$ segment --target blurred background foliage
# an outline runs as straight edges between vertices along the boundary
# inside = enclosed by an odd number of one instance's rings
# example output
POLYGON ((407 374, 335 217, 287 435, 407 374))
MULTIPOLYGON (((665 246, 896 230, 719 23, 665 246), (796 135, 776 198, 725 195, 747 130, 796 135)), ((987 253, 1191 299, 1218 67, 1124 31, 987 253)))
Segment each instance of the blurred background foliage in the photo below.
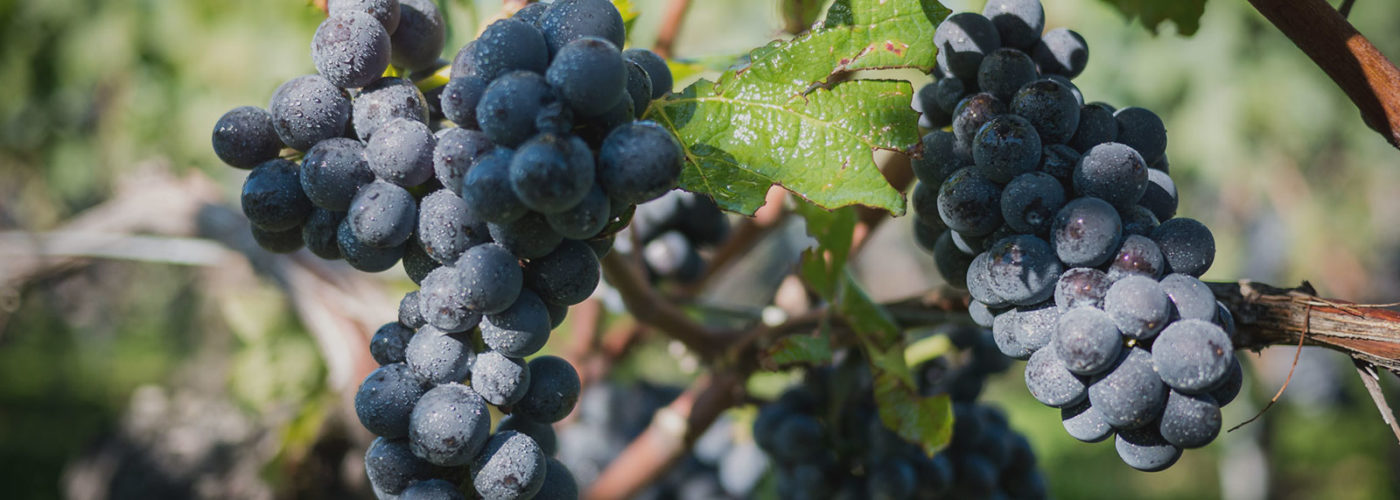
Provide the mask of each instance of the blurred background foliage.
MULTIPOLYGON (((1400 154, 1363 125, 1351 103, 1315 66, 1244 2, 1209 1, 1198 32, 1188 39, 1177 35, 1169 22, 1154 36, 1100 0, 1045 0, 1049 27, 1070 26, 1090 41, 1091 65, 1076 82, 1090 100, 1147 107, 1162 115, 1169 129, 1172 174, 1182 195, 1181 214, 1205 221, 1216 233, 1220 253, 1208 279, 1250 278, 1285 285, 1309 279, 1323 294, 1364 302, 1392 302, 1400 293, 1400 154)), ((182 401, 222 401, 192 407, 243 423, 224 426, 229 442, 254 450, 250 476, 263 483, 242 491, 170 489, 172 497, 211 491, 252 498, 317 489, 299 484, 283 465, 308 453, 329 409, 342 403, 327 390, 318 350, 276 286, 228 279, 218 270, 144 263, 101 261, 23 284, 0 280, 0 476, 7 498, 83 497, 72 489, 83 468, 119 431, 143 428, 130 415, 182 401)), ((0 231, 46 231, 108 198, 117 182, 146 168, 202 172, 218 181, 230 200, 235 199, 244 173, 221 165, 209 150, 209 131, 222 112, 242 104, 264 105, 278 83, 313 70, 306 52, 321 14, 302 0, 0 0, 0 213, 0 231)), ((1027 397, 1016 368, 987 390, 1034 443, 1054 493, 1060 498, 1400 498, 1400 459, 1393 439, 1340 355, 1308 351, 1279 407, 1159 475, 1135 473, 1118 463, 1110 444, 1083 445, 1064 435, 1055 413, 1027 397)), ((674 50, 680 57, 731 56, 783 35, 779 1, 710 0, 693 5, 674 50)), ((1292 363, 1293 349, 1274 349, 1250 358, 1250 397, 1225 409, 1227 427, 1250 417, 1273 395, 1292 363)), ((1350 20, 1385 53, 1400 59, 1400 2, 1359 0, 1350 20)), ((615 373, 620 379, 680 383, 692 376, 670 359, 683 356, 662 341, 652 341, 615 373)), ((498 1, 449 0, 452 51, 474 35, 474 27, 500 10, 498 1)), ((930 259, 908 242, 907 224, 888 224, 886 250, 927 271, 902 290, 938 283, 930 259)), ((666 0, 640 0, 632 44, 649 47, 666 0)), ((398 271, 383 274, 385 286, 403 290, 407 281, 398 271)), ((982 1, 949 1, 953 10, 980 10, 982 1)), ((784 383, 793 377, 768 376, 767 383, 784 383)), ((858 263, 869 276, 878 265, 858 263)))

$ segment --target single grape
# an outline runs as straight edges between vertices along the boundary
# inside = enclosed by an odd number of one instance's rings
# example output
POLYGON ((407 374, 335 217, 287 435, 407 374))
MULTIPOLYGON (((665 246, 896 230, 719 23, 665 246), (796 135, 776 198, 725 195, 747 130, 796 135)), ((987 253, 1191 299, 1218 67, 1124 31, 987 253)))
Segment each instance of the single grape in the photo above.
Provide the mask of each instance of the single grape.
POLYGON ((1036 63, 1041 73, 1048 73, 1059 74, 1072 79, 1080 74, 1087 65, 1089 50, 1086 42, 1077 32, 1064 28, 1057 28, 1044 33, 1041 38, 1031 50, 1031 57, 1036 63))
POLYGON ((997 28, 985 17, 976 13, 964 12, 951 15, 938 25, 934 34, 934 44, 937 49, 937 61, 939 66, 946 69, 954 76, 964 79, 975 79, 983 57, 1002 45, 997 28))
POLYGON ((399 496, 398 500, 465 500, 465 496, 460 492, 454 484, 442 479, 433 479, 414 483, 399 496))
POLYGON ((1119 215, 1113 207, 1101 199, 1088 197, 1075 199, 1069 202, 1057 213, 1051 230, 1052 242, 1058 256, 1066 266, 1081 267, 1095 267, 1103 263, 1113 256, 1118 247, 1122 229, 1119 215))
POLYGON ((450 79, 447 85, 443 87, 439 103, 446 118, 464 129, 480 130, 480 126, 477 119, 477 107, 487 88, 489 81, 475 75, 468 75, 450 79))
POLYGON ((530 261, 526 266, 524 276, 526 285, 536 291, 545 302, 564 305, 574 305, 589 297, 596 288, 600 280, 600 269, 596 256, 586 245, 576 240, 566 240, 548 255, 530 261))
POLYGON ((642 257, 648 269, 654 276, 686 282, 691 282, 700 278, 704 269, 704 261, 690 240, 680 231, 669 231, 657 237, 645 245, 642 251, 642 257))
MULTIPOLYGON (((968 95, 969 87, 959 78, 941 78, 932 83, 932 96, 933 104, 940 110, 951 117, 956 110, 960 101, 968 95)), ((929 107, 925 105, 925 111, 929 107)))
POLYGON ((992 291, 997 295, 1016 305, 1030 305, 1045 301, 1053 296, 1055 285, 1062 271, 1062 267, 1048 243, 1041 239, 1028 235, 1017 235, 1000 240, 986 251, 989 256, 988 266, 990 273, 992 291))
POLYGON ((363 87, 378 79, 389 64, 391 51, 390 36, 385 27, 378 19, 364 12, 351 10, 331 15, 318 26, 311 44, 311 57, 319 73, 334 85, 341 88, 363 87))
POLYGON ((448 333, 436 328, 430 324, 421 328, 411 338, 405 350, 405 357, 408 366, 423 379, 434 384, 444 384, 462 381, 469 373, 477 357, 472 347, 470 335, 466 333, 448 333))
POLYGON ((472 387, 488 402, 496 406, 513 406, 524 397, 530 384, 530 373, 523 360, 506 356, 496 351, 488 351, 477 356, 471 368, 472 387))
POLYGON ((989 234, 996 230, 1003 222, 1000 208, 1001 188, 974 166, 957 170, 945 180, 940 188, 937 200, 938 211, 943 222, 950 228, 962 234, 972 236, 980 236, 989 234))
POLYGON ((365 146, 361 142, 347 138, 332 138, 320 142, 311 147, 303 159, 299 173, 301 188, 312 203, 319 207, 327 210, 343 212, 348 210, 351 202, 360 188, 374 180, 374 175, 370 169, 364 155, 365 146))
POLYGON ((1083 306, 1102 308, 1104 298, 1112 282, 1104 272, 1096 269, 1080 267, 1067 270, 1059 277, 1054 296, 1055 303, 1061 311, 1083 306))
POLYGON ((476 116, 481 129, 492 142, 500 146, 514 147, 533 136, 537 131, 535 121, 541 110, 558 99, 556 92, 541 74, 527 71, 515 71, 499 76, 488 85, 477 106, 476 116))
POLYGON ((313 206, 302 190, 298 166, 294 163, 281 159, 274 159, 263 163, 254 168, 245 179, 241 195, 241 204, 242 210, 252 224, 265 230, 275 232, 284 231, 299 227, 311 213, 313 206))
POLYGON ((470 387, 457 383, 444 383, 426 392, 412 411, 409 428, 410 444, 415 454, 433 464, 444 466, 457 466, 469 464, 486 444, 490 435, 491 417, 484 400, 470 387))
POLYGON ((1054 305, 1046 303, 1033 306, 1013 308, 996 315, 993 319, 993 336, 1000 351, 1009 358, 1025 360, 1034 352, 1049 344, 1054 334, 1060 313, 1054 305))
POLYGON ((1080 162, 1075 169, 1073 178, 1075 191, 1082 196, 1099 198, 1119 208, 1127 208, 1136 204, 1146 190, 1147 184, 1147 167, 1141 156, 1129 146, 1118 143, 1106 143, 1094 147, 1084 154, 1080 162))
POLYGON ((345 216, 345 212, 334 212, 315 207, 301 227, 301 236, 307 249, 320 258, 328 260, 337 260, 343 258, 337 240, 337 230, 345 216))
POLYGON ((363 244, 377 248, 386 248, 400 246, 413 234, 417 221, 417 205, 412 195, 400 186, 385 181, 376 181, 362 187, 352 201, 346 219, 357 239, 363 244))
POLYGON ((434 176, 433 154, 436 143, 435 137, 425 123, 397 118, 380 128, 378 132, 364 148, 364 155, 370 170, 380 179, 405 187, 412 187, 424 183, 434 176))
POLYGON ((564 359, 553 356, 542 356, 531 361, 528 365, 530 372, 530 386, 525 396, 516 406, 515 411, 534 422, 551 423, 560 421, 572 411, 578 400, 580 389, 580 380, 576 370, 564 359))
POLYGON ((469 291, 460 286, 463 274, 470 271, 444 266, 429 273, 423 281, 420 293, 420 310, 427 323, 446 332, 463 332, 476 327, 481 318, 480 314, 469 307, 469 291))
POLYGON ((627 70, 626 94, 631 101, 633 106, 634 116, 639 119, 644 115, 652 100, 651 79, 642 65, 624 57, 624 64, 627 70))
POLYGON ((1053 344, 1058 349, 1057 355, 1071 372, 1079 375, 1090 376, 1099 374, 1111 368, 1118 360, 1122 347, 1122 337, 1112 318, 1101 310, 1090 307, 1077 307, 1065 312, 1058 321, 1053 344))
POLYGON ((987 3, 982 14, 990 20, 998 32, 1002 45, 1027 50, 1034 46, 1039 39, 1044 26, 1044 10, 1039 0, 994 0, 987 3))
POLYGON ((611 203, 609 199, 595 182, 590 188, 583 199, 573 207, 562 212, 546 215, 546 219, 552 229, 566 238, 581 240, 591 238, 596 235, 606 227, 610 219, 611 211, 611 203))
POLYGON ((953 133, 941 130, 935 130, 923 136, 922 141, 922 155, 912 158, 911 163, 914 174, 921 182, 929 184, 935 188, 956 170, 972 163, 971 157, 964 151, 957 151, 957 142, 956 137, 953 133))
POLYGON ((1084 399, 1086 392, 1086 382, 1068 370, 1065 364, 1058 356, 1057 349, 1052 342, 1049 346, 1035 351, 1027 361, 1024 372, 1026 385, 1032 396, 1044 405, 1055 407, 1062 407, 1076 404, 1084 399))
POLYGON ((521 292, 523 281, 523 274, 516 257, 499 244, 483 244, 472 247, 462 254, 455 266, 458 271, 459 280, 454 286, 464 294, 464 304, 468 309, 486 314, 494 314, 504 311, 514 303, 521 292))
POLYGON ((343 219, 337 228, 336 242, 341 254, 346 262, 355 269, 366 272, 381 272, 390 269, 404 257, 408 245, 403 245, 385 248, 372 247, 360 241, 356 236, 347 217, 343 219))
POLYGON ((1066 195, 1062 184, 1052 176, 1043 172, 1032 172, 1017 176, 1008 183, 1003 191, 1000 201, 1001 213, 1006 225, 1013 230, 1023 233, 1044 236, 1049 234, 1055 216, 1066 202, 1066 195))
POLYGON ((658 55, 648 49, 629 49, 622 52, 623 57, 640 65, 651 80, 650 88, 652 92, 651 99, 659 98, 671 92, 674 84, 672 75, 666 61, 658 55))
POLYGON ((414 455, 407 439, 394 439, 379 437, 374 440, 368 448, 364 460, 367 478, 376 491, 389 495, 398 495, 415 482, 429 480, 440 474, 441 469, 414 455))
POLYGON ((977 254, 969 265, 966 278, 969 295, 976 301, 993 308, 1002 308, 1010 305, 1009 301, 996 294, 991 287, 991 275, 989 267, 990 255, 984 252, 977 254))
POLYGON ((1003 47, 995 50, 984 56, 981 61, 977 73, 978 87, 984 92, 990 93, 1003 101, 1008 101, 1025 85, 1036 79, 1038 75, 1036 65, 1026 53, 1016 49, 1003 47))
POLYGON ((1118 134, 1117 141, 1127 145, 1137 150, 1148 164, 1156 163, 1165 153, 1167 142, 1167 134, 1162 120, 1154 113, 1149 110, 1138 107, 1128 107, 1117 110, 1113 115, 1118 126, 1118 134))
POLYGON ((1195 394, 1209 391, 1228 376, 1235 359, 1230 339, 1220 327, 1206 321, 1191 319, 1175 321, 1161 332, 1152 347, 1153 361, 1157 372, 1166 384, 1180 391, 1195 394))
POLYGON ((916 489, 918 480, 915 470, 910 462, 901 458, 888 458, 874 464, 868 471, 867 492, 868 498, 881 500, 910 498, 916 489))
POLYGON ((1215 242, 1212 234, 1206 226, 1198 221, 1188 218, 1174 218, 1163 222, 1151 235, 1152 240, 1157 243, 1163 254, 1170 272, 1186 274, 1198 278, 1207 271, 1213 262, 1215 251, 1215 242))
POLYGON ((1139 428, 1121 430, 1118 434, 1115 443, 1115 448, 1124 463, 1136 469, 1147 472, 1154 472, 1164 470, 1174 464, 1181 456, 1182 450, 1168 442, 1163 438, 1156 427, 1150 425, 1139 428))
MULTIPOLYGON (((434 172, 438 181, 446 188, 461 197, 466 197, 464 184, 469 171, 478 160, 496 148, 482 132, 460 128, 446 128, 437 134, 436 145, 433 151, 434 172)), ((504 150, 503 154, 509 155, 509 150, 504 150)))
POLYGON ((1034 171, 1039 164, 1042 147, 1041 140, 1031 123, 1019 116, 1012 114, 1004 114, 993 118, 980 128, 972 143, 972 155, 979 171, 989 179, 999 184, 1004 184, 1017 176, 1034 171))
POLYGON ((490 241, 489 233, 485 222, 476 217, 467 203, 446 189, 440 189, 423 198, 420 202, 417 232, 418 240, 424 251, 435 260, 443 264, 454 263, 467 249, 490 241))
POLYGON ((449 74, 451 79, 455 79, 470 76, 482 78, 475 59, 474 50, 475 40, 471 40, 457 51, 452 60, 449 74))
POLYGON ((571 472, 560 462, 551 457, 546 459, 547 469, 544 481, 539 491, 533 498, 540 500, 570 500, 580 498, 579 488, 576 480, 571 472))
POLYGON ((548 312, 543 301, 532 291, 525 289, 519 293, 515 302, 502 312, 486 315, 480 325, 482 339, 487 347, 510 357, 523 358, 540 350, 548 340, 551 326, 548 312))
MULTIPOLYGON (((398 311, 398 323, 403 326, 416 331, 427 323, 421 313, 419 297, 420 293, 417 289, 406 294, 401 300, 398 311)), ((411 338, 412 334, 411 331, 404 339, 411 338)))
POLYGON ((525 259, 533 259, 541 257, 552 251, 563 241, 563 237, 552 229, 543 215, 536 212, 530 212, 523 216, 505 224, 488 223, 488 230, 493 240, 516 256, 525 259))
POLYGON ((1156 279, 1162 275, 1165 267, 1165 262, 1160 250, 1154 242, 1146 237, 1134 234, 1125 237, 1116 255, 1111 261, 1107 272, 1110 280, 1115 282, 1131 275, 1138 275, 1156 279))
POLYGON ((617 127, 605 139, 598 153, 598 181, 610 198, 621 204, 637 204, 652 200, 675 188, 679 178, 683 160, 681 146, 665 129, 652 122, 638 122, 617 127))
POLYGON ((1165 440, 1175 446, 1186 449, 1203 447, 1213 441, 1220 431, 1221 423, 1221 408, 1210 395, 1189 395, 1173 390, 1169 395, 1159 425, 1159 431, 1165 440))
POLYGON ((539 26, 545 37, 552 58, 569 43, 584 37, 596 37, 606 40, 619 49, 625 44, 625 28, 619 11, 607 0, 561 0, 553 3, 542 15, 539 21, 539 26))
POLYGON ((462 190, 462 197, 473 213, 481 219, 490 223, 509 223, 519 219, 528 212, 528 208, 524 206, 514 192, 510 178, 511 165, 513 156, 512 150, 497 148, 479 157, 476 163, 467 171, 462 190))
POLYGON ((974 138, 984 124, 993 118, 1008 111, 1007 106, 1004 102, 991 94, 983 92, 971 95, 961 100, 953 113, 952 129, 961 147, 971 154, 971 149, 974 138))
POLYGON ((552 134, 539 134, 522 144, 512 158, 510 169, 511 188, 522 203, 532 210, 545 214, 560 213, 576 206, 588 193, 594 182, 595 169, 590 154, 575 155, 569 138, 552 134), (571 161, 576 157, 584 158, 588 161, 571 161))
POLYGON ((519 10, 512 14, 511 18, 524 22, 531 25, 538 25, 538 21, 542 18, 544 12, 551 4, 542 3, 531 3, 526 5, 519 10))
POLYGON ((391 77, 383 77, 364 87, 353 102, 353 124, 358 138, 362 141, 369 141, 379 128, 397 119, 403 119, 427 123, 429 117, 427 99, 409 79, 391 77))
POLYGON ((1080 106, 1069 86, 1048 78, 1033 81, 1019 88, 1011 99, 1010 111, 1023 117, 1037 130, 1043 144, 1054 144, 1065 143, 1071 139, 1079 126, 1080 114, 1080 106))
POLYGON ((441 13, 433 0, 400 0, 400 18, 399 25, 392 35, 392 61, 395 66, 414 71, 431 67, 439 59, 445 45, 446 25, 441 13))
POLYGON ((1214 295, 1206 284, 1191 276, 1182 274, 1171 274, 1161 279, 1160 284, 1171 300, 1179 317, 1185 319, 1197 319, 1211 321, 1215 319, 1217 307, 1214 295))
POLYGON ((256 244, 261 248, 269 252, 283 254, 291 253, 300 249, 305 245, 302 236, 302 226, 297 226, 289 229, 278 231, 270 231, 251 225, 251 234, 256 244))
POLYGON ((543 74, 549 65, 550 55, 543 36, 535 26, 516 19, 507 18, 495 21, 482 32, 473 45, 473 59, 475 63, 476 75, 488 82, 503 74, 513 71, 520 70, 543 74))
MULTIPOLYGON (((404 351, 415 330, 397 322, 391 322, 383 325, 377 330, 370 342, 370 352, 375 361, 382 366, 406 361, 404 351)), ((412 307, 416 310, 418 306, 415 303, 412 307)))
POLYGON ((563 322, 567 315, 568 310, 568 306, 555 304, 546 302, 545 304, 551 321, 551 329, 558 328, 563 322))
POLYGON ((1233 315, 1228 308, 1225 307, 1223 303, 1217 301, 1216 315, 1215 320, 1216 324, 1222 328, 1233 341, 1236 340, 1237 331, 1233 315))
POLYGON ((1112 426, 1108 423, 1104 416, 1086 400, 1076 405, 1061 408, 1062 425, 1070 436, 1081 441, 1090 443, 1102 441, 1112 435, 1114 431, 1112 426))
POLYGON ((226 113, 216 122, 212 137, 213 149, 222 162, 237 168, 250 169, 264 162, 277 157, 283 145, 273 124, 273 117, 271 113, 261 108, 250 106, 241 106, 226 113))
POLYGON ((598 116, 610 110, 622 99, 627 98, 627 69, 618 46, 607 40, 594 37, 581 37, 570 42, 557 50, 545 75, 550 85, 559 90, 562 97, 576 113, 584 117, 598 116))
POLYGON ((1080 106, 1080 118, 1073 136, 1067 144, 1074 149, 1082 153, 1100 144, 1117 141, 1118 137, 1118 125, 1112 110, 1105 107, 1091 104, 1080 106))
POLYGON ((1107 421, 1116 429, 1121 431, 1145 426, 1154 421, 1165 404, 1168 389, 1154 371, 1152 353, 1140 347, 1132 347, 1125 350, 1116 366, 1090 384, 1088 388, 1089 402, 1101 412, 1107 421))
POLYGON ((1141 275, 1128 275, 1113 283, 1105 297, 1103 309, 1122 332, 1124 336, 1139 340, 1147 340, 1158 334, 1172 319, 1173 308, 1169 298, 1161 286, 1154 278, 1141 275))
POLYGON ((403 363, 394 363, 382 366, 367 376, 359 387, 354 401, 356 413, 362 425, 372 433, 389 438, 397 438, 409 436, 409 417, 419 399, 429 388, 403 363))

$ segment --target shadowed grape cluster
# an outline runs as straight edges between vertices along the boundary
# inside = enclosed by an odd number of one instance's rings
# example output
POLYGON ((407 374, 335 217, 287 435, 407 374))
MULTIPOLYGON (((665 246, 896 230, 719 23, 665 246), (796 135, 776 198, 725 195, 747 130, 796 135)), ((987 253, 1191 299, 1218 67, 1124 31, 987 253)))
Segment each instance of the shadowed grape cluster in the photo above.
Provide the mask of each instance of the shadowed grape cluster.
POLYGON ((921 155, 912 163, 919 182, 911 195, 918 244, 933 253, 938 270, 950 284, 966 288, 974 300, 970 307, 974 320, 993 329, 996 346, 1008 357, 1026 360, 1025 381, 1032 396, 1045 405, 1060 408, 1065 429, 1080 441, 1095 442, 1116 435, 1115 447, 1125 463, 1140 470, 1157 471, 1173 465, 1183 449, 1205 446, 1219 434, 1222 408, 1240 390, 1242 371, 1233 351, 1234 319, 1199 278, 1214 262, 1215 242, 1209 229, 1194 219, 1176 217, 1178 196, 1168 172, 1166 127, 1157 115, 1140 107, 1116 108, 1100 102, 1087 103, 1070 80, 1086 68, 1089 47, 1080 35, 1064 28, 1044 31, 1044 12, 1038 0, 996 0, 981 13, 955 13, 937 27, 933 40, 940 47, 934 81, 919 91, 913 105, 921 114, 921 125, 934 130, 923 137, 921 155))
POLYGON ((1027 438, 1009 427, 1005 414, 996 407, 975 403, 987 375, 1007 370, 1008 361, 997 352, 989 333, 976 327, 952 327, 946 334, 968 354, 966 363, 956 367, 944 356, 915 367, 921 392, 927 395, 946 393, 954 399, 952 440, 946 448, 932 456, 886 427, 875 407, 872 377, 866 361, 853 352, 833 366, 809 370, 803 382, 787 390, 774 402, 761 408, 753 428, 754 439, 772 460, 782 498, 900 499, 1023 498, 1047 498, 1046 485, 1027 438))
POLYGON ((371 341, 370 353, 381 366, 364 380, 354 400, 361 423, 378 437, 366 454, 366 471, 381 498, 464 498, 463 491, 486 498, 576 498, 578 487, 569 471, 553 459, 553 425, 573 411, 581 387, 577 371, 561 358, 537 355, 570 307, 588 298, 600 282, 599 259, 609 251, 616 233, 626 226, 635 205, 657 199, 676 187, 682 163, 681 147, 668 131, 653 123, 637 121, 653 100, 669 93, 674 83, 664 60, 647 50, 621 50, 626 35, 620 13, 608 0, 566 0, 529 5, 511 17, 493 22, 449 62, 442 59, 446 26, 436 3, 429 0, 330 0, 327 17, 312 37, 311 54, 317 73, 295 78, 278 87, 266 109, 246 106, 227 112, 214 127, 212 143, 217 157, 233 167, 250 170, 240 201, 259 245, 282 254, 303 248, 367 272, 382 272, 399 264, 420 288, 402 298, 398 321, 381 326, 371 341), (509 416, 493 429, 489 406, 509 416), (450 72, 446 85, 430 84, 450 72))

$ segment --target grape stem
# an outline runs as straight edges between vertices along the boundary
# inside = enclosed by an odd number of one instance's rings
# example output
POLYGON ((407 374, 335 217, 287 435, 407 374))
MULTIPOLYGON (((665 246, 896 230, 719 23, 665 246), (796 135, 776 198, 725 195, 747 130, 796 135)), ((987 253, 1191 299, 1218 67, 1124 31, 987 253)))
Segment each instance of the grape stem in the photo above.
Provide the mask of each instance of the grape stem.
POLYGON ((1358 360, 1353 360, 1359 376, 1378 409, 1384 422, 1386 422, 1400 441, 1400 425, 1396 419, 1395 414, 1386 401, 1384 394, 1379 384, 1379 378, 1375 365, 1358 360))
POLYGON ((1258 350, 1271 345, 1303 344, 1320 346, 1343 352, 1354 359, 1375 365, 1400 374, 1400 312, 1388 309, 1396 304, 1361 304, 1318 297, 1308 282, 1296 288, 1286 289, 1247 280, 1232 283, 1208 283, 1215 295, 1234 315, 1238 330, 1235 342, 1236 349, 1258 350))
POLYGON ((671 59, 674 44, 684 20, 690 4, 690 0, 671 0, 667 6, 652 51, 664 58, 671 59))
POLYGON ((605 278, 619 293, 628 311, 640 322, 656 329, 685 345, 687 349, 710 361, 721 354, 728 343, 737 336, 736 332, 709 329, 691 318, 675 303, 667 299, 648 283, 639 266, 619 252, 613 252, 602 259, 602 269, 605 278))
MULTIPOLYGON (((1324 0, 1249 0, 1252 5, 1305 53, 1344 91, 1359 109, 1366 124, 1384 136, 1391 145, 1400 148, 1400 70, 1346 20, 1345 15, 1332 7, 1324 0)), ((1350 1, 1341 7, 1349 11, 1350 1)))

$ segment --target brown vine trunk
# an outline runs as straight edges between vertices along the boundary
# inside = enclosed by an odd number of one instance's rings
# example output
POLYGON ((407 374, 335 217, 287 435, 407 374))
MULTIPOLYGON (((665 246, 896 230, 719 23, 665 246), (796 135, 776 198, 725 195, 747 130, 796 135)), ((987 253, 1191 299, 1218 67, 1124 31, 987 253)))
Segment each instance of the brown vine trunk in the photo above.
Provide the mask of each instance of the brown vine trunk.
POLYGON ((1209 283, 1216 296, 1234 315, 1239 332, 1236 338, 1236 347, 1257 350, 1270 345, 1292 345, 1300 343, 1321 346, 1342 352, 1357 359, 1400 374, 1400 312, 1375 306, 1318 297, 1307 282, 1297 288, 1286 289, 1247 280, 1232 283, 1209 283))

